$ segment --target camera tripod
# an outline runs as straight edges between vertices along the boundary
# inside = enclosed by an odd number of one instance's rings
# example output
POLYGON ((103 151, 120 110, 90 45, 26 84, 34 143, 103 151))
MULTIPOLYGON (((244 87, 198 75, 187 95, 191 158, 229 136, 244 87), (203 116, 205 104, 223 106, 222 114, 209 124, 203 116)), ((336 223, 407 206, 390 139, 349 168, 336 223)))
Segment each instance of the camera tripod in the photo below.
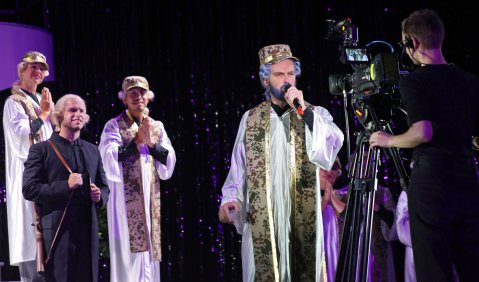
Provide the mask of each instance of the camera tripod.
MULTIPOLYGON (((356 148, 350 170, 348 176, 350 180, 348 192, 348 200, 343 234, 341 240, 340 250, 337 270, 335 278, 335 282, 352 281, 359 281, 366 282, 368 278, 368 272, 370 253, 371 233, 373 218, 373 211, 375 198, 375 194, 377 187, 377 172, 380 160, 382 149, 377 147, 369 147, 369 140, 372 130, 366 129, 357 134, 356 148)), ((406 190, 408 182, 406 171, 402 164, 398 151, 394 148, 385 149, 387 158, 392 159, 400 178, 400 183, 403 190, 406 190)), ((374 131, 381 130, 385 130, 392 134, 389 124, 381 123, 377 117, 375 112, 369 104, 365 103, 361 105, 371 115, 372 121, 372 128, 374 131)))

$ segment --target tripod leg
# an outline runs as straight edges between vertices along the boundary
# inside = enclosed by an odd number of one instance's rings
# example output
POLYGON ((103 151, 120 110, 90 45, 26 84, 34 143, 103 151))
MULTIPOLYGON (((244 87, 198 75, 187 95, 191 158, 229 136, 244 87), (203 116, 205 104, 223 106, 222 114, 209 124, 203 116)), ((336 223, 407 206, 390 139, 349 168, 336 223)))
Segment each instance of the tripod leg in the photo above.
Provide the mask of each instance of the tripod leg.
POLYGON ((364 223, 363 228, 362 246, 361 267, 361 281, 366 282, 368 279, 368 271, 370 258, 371 246, 371 234, 374 211, 375 194, 377 187, 377 173, 379 154, 379 149, 375 148, 370 148, 366 166, 367 168, 365 174, 369 182, 367 189, 366 196, 366 214, 364 223))
POLYGON ((377 171, 379 155, 378 149, 368 147, 367 140, 359 143, 354 156, 354 165, 348 193, 349 193, 345 222, 339 257, 337 273, 334 281, 367 281, 370 250, 371 233, 376 185, 377 185, 377 171), (366 149, 368 153, 365 155, 366 149))

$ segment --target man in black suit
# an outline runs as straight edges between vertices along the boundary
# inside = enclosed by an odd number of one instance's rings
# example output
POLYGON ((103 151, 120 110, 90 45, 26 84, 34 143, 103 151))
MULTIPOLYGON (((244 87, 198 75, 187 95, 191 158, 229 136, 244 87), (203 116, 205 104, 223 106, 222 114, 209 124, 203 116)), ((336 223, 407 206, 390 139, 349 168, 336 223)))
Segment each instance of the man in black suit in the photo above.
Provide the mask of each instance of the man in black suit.
POLYGON ((107 204, 109 192, 99 152, 97 146, 80 139, 80 131, 89 120, 84 100, 75 94, 68 94, 59 99, 55 106, 53 116, 53 121, 59 131, 52 134, 49 140, 31 146, 25 168, 23 179, 23 194, 26 200, 34 201, 40 208, 42 230, 45 253, 50 258, 45 266, 45 274, 47 281, 98 281, 98 257, 99 253, 98 228, 96 209, 107 204), (53 148, 56 147, 68 166, 64 165, 53 148))

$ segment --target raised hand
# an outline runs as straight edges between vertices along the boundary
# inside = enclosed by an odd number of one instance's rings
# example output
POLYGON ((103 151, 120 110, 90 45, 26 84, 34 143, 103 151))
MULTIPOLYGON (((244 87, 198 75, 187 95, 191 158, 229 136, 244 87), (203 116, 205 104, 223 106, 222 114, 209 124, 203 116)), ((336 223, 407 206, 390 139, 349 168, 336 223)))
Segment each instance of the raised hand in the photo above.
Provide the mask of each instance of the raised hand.
POLYGON ((50 115, 53 108, 54 102, 53 104, 52 96, 48 88, 44 87, 43 88, 41 92, 41 99, 40 103, 41 113, 39 116, 43 121, 47 120, 47 119, 50 115))
POLYGON ((155 134, 153 133, 154 129, 151 118, 147 117, 144 117, 141 124, 140 125, 138 133, 138 138, 140 142, 146 144, 150 147, 154 147, 157 142, 158 142, 159 137, 155 134))

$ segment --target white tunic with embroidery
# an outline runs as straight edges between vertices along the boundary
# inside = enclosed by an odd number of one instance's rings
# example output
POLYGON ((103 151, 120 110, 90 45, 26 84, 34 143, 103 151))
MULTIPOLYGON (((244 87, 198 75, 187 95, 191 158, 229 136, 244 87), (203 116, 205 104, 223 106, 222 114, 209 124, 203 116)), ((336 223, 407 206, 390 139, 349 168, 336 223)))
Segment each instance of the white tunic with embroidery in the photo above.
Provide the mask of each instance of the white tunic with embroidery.
MULTIPOLYGON (((5 143, 5 160, 6 190, 8 233, 9 241, 10 265, 17 265, 22 262, 35 260, 35 235, 33 212, 33 203, 24 199, 22 192, 22 179, 24 168, 24 163, 27 158, 30 146, 29 136, 31 131, 30 126, 30 117, 26 114, 22 105, 9 97, 5 102, 3 114, 3 128, 5 143)), ((47 119, 39 130, 44 138, 48 139, 53 132, 51 122, 47 119)), ((29 97, 28 98, 38 115, 41 111, 40 106, 29 97)), ((39 101, 41 101, 41 95, 36 94, 39 101)))
MULTIPOLYGON (((279 266, 280 272, 280 281, 291 281, 289 267, 289 240, 290 228, 289 221, 291 213, 291 200, 290 191, 291 183, 289 126, 290 122, 290 110, 279 117, 274 110, 270 109, 270 169, 273 214, 275 225, 275 230, 280 256, 279 266), (285 222, 289 224, 280 224, 285 222)), ((237 200, 243 208, 239 218, 234 217, 234 223, 238 233, 242 235, 242 253, 243 281, 254 281, 255 269, 251 228, 246 221, 246 213, 249 209, 246 173, 246 161, 245 142, 246 122, 249 114, 249 110, 242 117, 236 138, 231 158, 231 168, 222 189, 223 196, 221 204, 237 200)), ((313 130, 306 129, 306 150, 310 161, 316 165, 316 187, 318 192, 316 202, 321 203, 319 183, 319 168, 330 169, 342 145, 344 136, 340 130, 333 122, 332 117, 327 110, 321 107, 313 107, 314 121, 313 130)), ((322 265, 321 261, 323 256, 323 229, 321 216, 321 209, 320 203, 317 208, 317 215, 316 230, 317 234, 316 257, 316 281, 320 281, 320 276, 322 265)))
MULTIPOLYGON (((102 133, 99 148, 110 191, 110 198, 107 207, 110 259, 111 270, 110 275, 112 282, 121 281, 136 281, 140 282, 153 281, 160 281, 160 266, 159 261, 153 260, 151 251, 132 253, 130 250, 130 241, 126 210, 123 181, 123 170, 122 165, 118 160, 118 148, 123 145, 116 117, 107 122, 102 133)), ((161 180, 165 180, 170 178, 173 173, 176 161, 176 155, 162 123, 155 120, 162 132, 159 142, 163 148, 167 149, 168 153, 166 166, 155 160, 155 167, 161 180)), ((151 181, 151 177, 142 177, 142 183, 145 207, 145 212, 148 230, 151 235, 150 193, 151 181)), ((149 165, 149 156, 148 146, 143 144, 140 151, 141 165, 141 176, 152 176, 151 165, 149 165)))

